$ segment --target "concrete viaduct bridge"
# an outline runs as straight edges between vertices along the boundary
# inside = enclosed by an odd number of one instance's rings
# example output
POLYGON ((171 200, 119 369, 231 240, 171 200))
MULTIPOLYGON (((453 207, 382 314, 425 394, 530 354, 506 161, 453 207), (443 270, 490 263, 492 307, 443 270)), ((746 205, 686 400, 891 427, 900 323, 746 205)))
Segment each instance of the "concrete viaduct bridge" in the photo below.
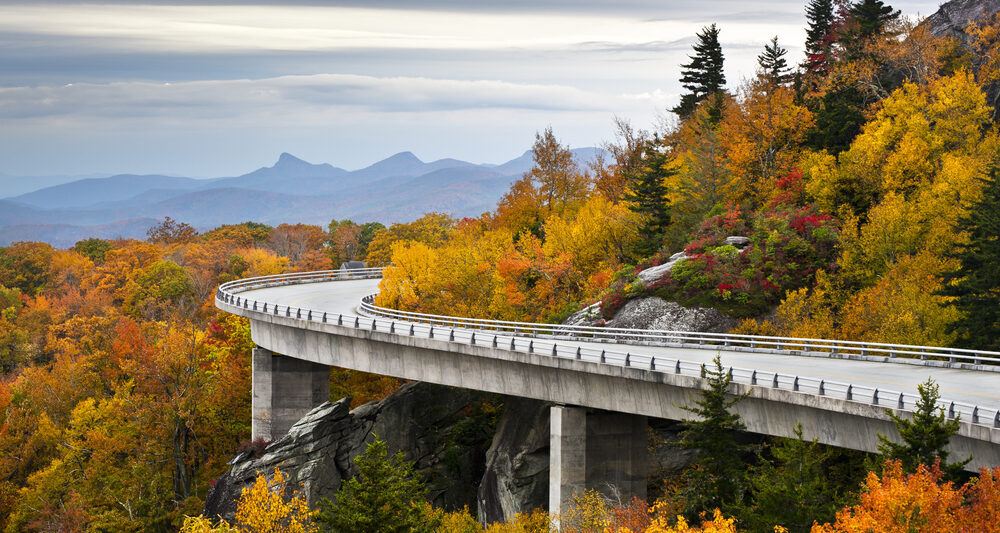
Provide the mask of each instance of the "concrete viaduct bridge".
POLYGON ((304 414, 329 398, 329 366, 552 402, 550 430, 550 511, 557 512, 565 499, 582 489, 613 484, 624 494, 646 495, 646 417, 680 420, 691 415, 679 407, 692 404, 704 382, 701 368, 718 354, 733 377, 733 393, 749 395, 734 407, 752 433, 791 437, 794 424, 801 422, 805 436, 829 445, 876 452, 879 434, 897 436, 887 410, 912 411, 917 400, 916 387, 930 376, 941 386, 941 406, 950 417, 960 417, 961 427, 949 446, 954 458, 974 457, 968 468, 1000 466, 1000 353, 841 341, 700 333, 612 329, 478 320, 400 312, 373 306, 371 295, 377 291, 380 268, 278 275, 235 281, 220 286, 215 303, 222 310, 249 318, 255 348, 253 358, 252 434, 269 440, 279 438, 304 414))

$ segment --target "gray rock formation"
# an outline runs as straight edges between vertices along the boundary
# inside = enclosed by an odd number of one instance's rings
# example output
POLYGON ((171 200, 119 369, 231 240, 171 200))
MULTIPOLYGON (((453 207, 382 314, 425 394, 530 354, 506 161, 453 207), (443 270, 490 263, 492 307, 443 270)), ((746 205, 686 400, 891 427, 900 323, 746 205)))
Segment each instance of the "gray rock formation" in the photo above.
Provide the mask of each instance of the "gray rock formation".
POLYGON ((712 308, 685 307, 675 302, 670 302, 658 297, 648 297, 628 301, 609 323, 607 327, 634 329, 650 329, 676 331, 727 332, 736 324, 736 320, 712 308))
POLYGON ((725 239, 725 245, 731 245, 738 248, 743 248, 750 244, 750 238, 743 236, 730 236, 725 239))
MULTIPOLYGON (((930 33, 939 37, 943 36, 956 38, 968 45, 972 39, 966 31, 970 23, 981 21, 990 17, 1000 11, 1000 0, 952 0, 941 5, 938 10, 921 23, 929 26, 930 33)), ((1000 108, 1000 83, 995 81, 987 84, 984 88, 988 103, 994 107, 992 115, 993 120, 998 120, 998 108, 1000 108)), ((973 62, 982 62, 985 58, 974 54, 973 62)))
POLYGON ((687 258, 686 254, 682 251, 674 254, 663 264, 649 268, 639 272, 637 276, 643 283, 647 287, 658 281, 668 274, 675 265, 687 258))
POLYGON ((502 522, 511 519, 515 514, 546 507, 548 502, 549 448, 549 404, 541 401, 512 397, 505 399, 504 413, 499 422, 492 443, 486 455, 486 469, 478 490, 477 505, 479 520, 484 523, 502 522))
POLYGON ((601 303, 598 302, 572 314, 562 322, 563 325, 591 327, 603 322, 603 318, 601 314, 601 303))
POLYGON ((235 503, 243 488, 253 483, 258 473, 272 473, 276 466, 289 475, 287 491, 299 490, 311 506, 323 498, 333 498, 343 480, 357 474, 353 460, 375 436, 386 442, 391 454, 401 449, 427 482, 428 496, 435 505, 449 509, 461 508, 464 504, 475 508, 475 488, 482 477, 485 451, 493 432, 492 415, 484 414, 482 406, 493 397, 484 393, 411 381, 381 402, 371 402, 348 412, 349 399, 319 405, 295 424, 286 436, 269 445, 259 458, 246 451, 233 458, 230 470, 216 481, 206 500, 205 516, 232 519, 235 510, 235 503))
POLYGON ((941 5, 937 11, 929 16, 924 23, 928 25, 932 34, 939 37, 943 36, 954 37, 967 42, 971 39, 965 31, 970 22, 978 21, 1000 11, 1000 0, 952 0, 941 5))

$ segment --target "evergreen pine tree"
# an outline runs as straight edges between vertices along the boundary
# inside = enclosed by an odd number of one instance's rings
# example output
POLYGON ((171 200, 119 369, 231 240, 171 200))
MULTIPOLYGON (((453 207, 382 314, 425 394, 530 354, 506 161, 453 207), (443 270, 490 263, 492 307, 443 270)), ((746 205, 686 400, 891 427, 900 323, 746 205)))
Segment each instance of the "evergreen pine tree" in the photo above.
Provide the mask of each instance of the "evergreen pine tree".
POLYGON ((336 504, 325 498, 320 501, 320 512, 315 520, 324 530, 342 533, 378 533, 429 532, 436 531, 437 523, 429 514, 425 499, 426 488, 414 470, 413 464, 406 460, 401 451, 389 459, 386 443, 376 437, 375 441, 367 445, 366 451, 354 459, 358 469, 358 476, 345 481, 335 496, 336 504))
POLYGON ((764 52, 757 58, 761 73, 770 85, 783 85, 787 83, 791 80, 790 70, 784 57, 788 51, 779 46, 777 35, 765 46, 764 52))
POLYGON ((794 430, 795 438, 780 438, 768 450, 770 457, 766 457, 762 454, 758 465, 750 468, 748 484, 753 504, 738 514, 751 532, 772 533, 775 525, 782 525, 791 533, 808 533, 814 521, 822 523, 833 521, 837 510, 845 504, 841 488, 832 482, 827 462, 831 459, 831 454, 815 440, 807 441, 803 440, 801 424, 797 424, 794 430))
POLYGON ((638 228, 639 239, 634 248, 634 255, 639 258, 652 256, 662 248, 671 222, 667 187, 664 179, 678 173, 666 151, 661 140, 657 138, 646 142, 643 151, 642 164, 629 179, 628 191, 625 198, 629 203, 629 208, 642 217, 642 225, 638 228))
POLYGON ((732 413, 728 410, 745 396, 728 397, 731 377, 722 367, 719 355, 713 360, 714 368, 705 368, 704 372, 707 383, 695 405, 681 407, 699 417, 693 420, 684 420, 687 428, 681 435, 679 446, 695 452, 695 464, 684 473, 684 484, 683 495, 686 514, 693 519, 702 511, 718 508, 726 515, 730 515, 742 502, 746 487, 746 470, 743 459, 750 447, 736 441, 736 433, 746 429, 738 414, 732 413))
POLYGON ((682 86, 690 92, 682 95, 680 103, 671 110, 683 118, 689 116, 699 104, 708 97, 722 91, 726 83, 723 67, 724 58, 718 38, 719 30, 716 25, 712 24, 697 34, 698 42, 693 46, 695 54, 689 57, 691 61, 683 66, 681 81, 682 86))
POLYGON ((806 10, 806 14, 808 25, 805 45, 806 53, 805 67, 808 72, 823 75, 829 71, 831 56, 831 45, 833 41, 834 17, 833 0, 810 0, 806 10))
POLYGON ((956 251, 950 255, 960 263, 958 269, 944 275, 945 286, 940 294, 953 297, 952 305, 962 312, 962 318, 949 325, 949 332, 958 333, 959 337, 953 344, 958 347, 992 350, 1000 350, 1000 260, 1000 203, 1000 162, 995 161, 989 169, 988 178, 983 180, 984 186, 982 197, 957 224, 956 232, 969 234, 969 239, 967 243, 957 245, 956 251))
POLYGON ((970 457, 956 463, 947 463, 948 453, 945 449, 950 439, 959 429, 959 417, 947 420, 943 409, 936 404, 940 397, 938 385, 930 378, 918 387, 919 398, 912 418, 903 418, 893 412, 889 412, 903 443, 897 443, 879 434, 879 449, 885 460, 901 460, 904 471, 913 473, 920 464, 930 466, 939 458, 942 471, 953 477, 961 473, 962 469, 972 458, 970 457))
POLYGON ((851 5, 848 11, 852 19, 853 31, 849 32, 850 36, 855 38, 866 39, 882 33, 888 23, 899 18, 901 10, 893 10, 891 6, 879 0, 861 0, 851 5))
POLYGON ((848 10, 848 19, 838 38, 844 52, 844 58, 848 60, 858 59, 865 56, 865 47, 873 38, 883 33, 889 23, 895 20, 900 16, 900 12, 880 0, 860 0, 851 4, 848 10))

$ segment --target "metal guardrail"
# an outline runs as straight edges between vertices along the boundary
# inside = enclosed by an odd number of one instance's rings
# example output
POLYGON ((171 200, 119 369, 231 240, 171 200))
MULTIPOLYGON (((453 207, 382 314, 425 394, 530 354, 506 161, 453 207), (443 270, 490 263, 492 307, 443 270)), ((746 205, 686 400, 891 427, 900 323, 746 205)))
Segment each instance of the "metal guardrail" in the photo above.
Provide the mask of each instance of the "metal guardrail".
MULTIPOLYGON (((264 302, 238 296, 245 291, 283 285, 381 277, 381 268, 360 269, 284 274, 238 280, 221 285, 216 294, 216 302, 250 311, 358 329, 551 356, 703 378, 706 368, 702 363, 558 342, 586 343, 601 342, 789 354, 799 354, 806 350, 830 350, 831 355, 849 356, 853 353, 881 353, 884 361, 901 361, 901 355, 916 355, 931 365, 936 357, 942 361, 971 360, 977 364, 1000 364, 1000 353, 890 344, 760 336, 605 328, 486 320, 414 313, 378 307, 373 304, 374 295, 364 297, 359 307, 362 316, 354 316, 264 302)), ((919 399, 919 395, 803 376, 729 366, 727 371, 735 383, 772 388, 832 397, 911 412, 919 399)), ((973 424, 1000 428, 1000 410, 961 402, 939 401, 939 406, 949 418, 962 417, 973 424)))

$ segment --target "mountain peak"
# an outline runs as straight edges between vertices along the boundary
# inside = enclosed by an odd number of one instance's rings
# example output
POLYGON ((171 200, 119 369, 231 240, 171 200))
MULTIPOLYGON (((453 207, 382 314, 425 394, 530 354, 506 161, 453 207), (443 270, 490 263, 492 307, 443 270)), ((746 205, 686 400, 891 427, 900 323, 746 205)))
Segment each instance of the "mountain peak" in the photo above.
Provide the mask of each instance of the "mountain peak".
POLYGON ((275 166, 297 165, 310 164, 305 161, 292 155, 292 154, 285 152, 281 153, 275 166))
POLYGON ((388 162, 401 163, 405 162, 420 163, 424 163, 416 155, 409 151, 403 151, 405 152, 400 152, 389 157, 381 162, 388 162))

